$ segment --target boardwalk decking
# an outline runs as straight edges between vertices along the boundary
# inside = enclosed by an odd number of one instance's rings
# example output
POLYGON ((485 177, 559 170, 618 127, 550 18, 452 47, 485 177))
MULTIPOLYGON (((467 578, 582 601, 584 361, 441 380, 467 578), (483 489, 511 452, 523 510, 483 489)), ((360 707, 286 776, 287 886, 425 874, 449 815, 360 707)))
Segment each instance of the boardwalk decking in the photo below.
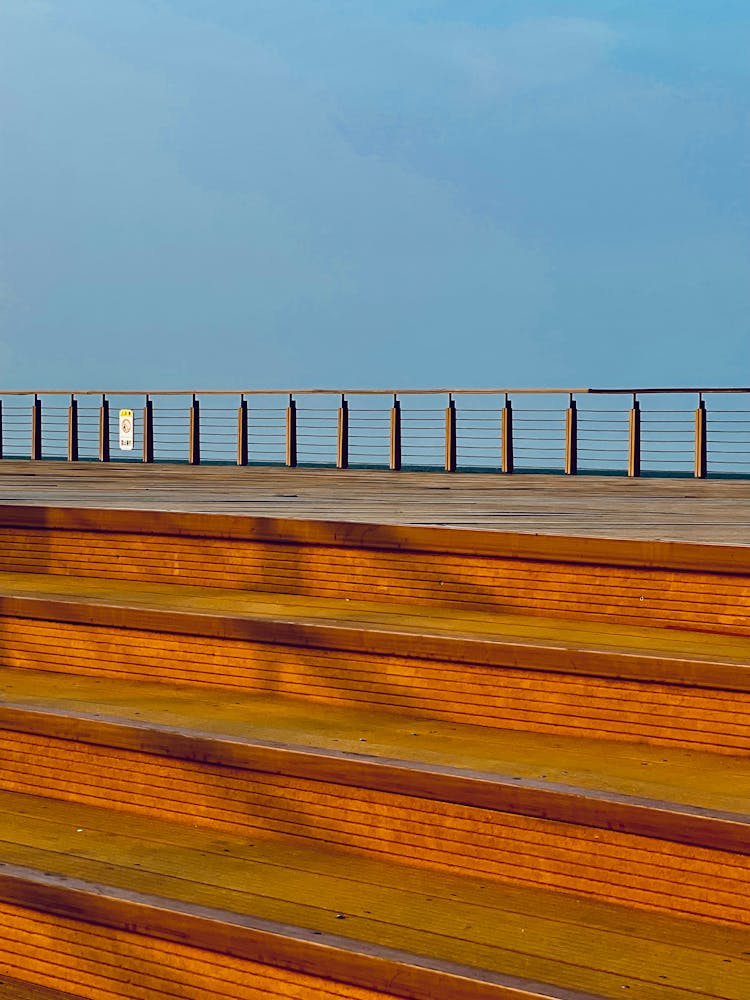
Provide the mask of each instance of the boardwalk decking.
POLYGON ((750 483, 202 468, 98 466, 4 462, 0 471, 0 995, 15 1000, 259 1000, 265 998, 363 1000, 748 1000, 750 977, 750 483))
POLYGON ((605 537, 684 540, 750 545, 750 481, 607 477, 518 474, 514 475, 322 470, 211 466, 143 465, 0 461, 0 503, 32 503, 100 507, 173 510, 400 524, 417 524, 605 537))

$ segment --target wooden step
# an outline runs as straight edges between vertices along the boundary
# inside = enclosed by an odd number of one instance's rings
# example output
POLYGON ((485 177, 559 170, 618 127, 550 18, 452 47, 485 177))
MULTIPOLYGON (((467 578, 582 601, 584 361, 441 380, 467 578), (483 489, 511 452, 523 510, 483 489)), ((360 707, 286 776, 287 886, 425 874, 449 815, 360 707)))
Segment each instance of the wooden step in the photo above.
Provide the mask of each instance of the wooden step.
POLYGON ((569 1000, 630 997, 636 1000, 694 1000, 698 997, 746 1000, 750 986, 749 932, 648 914, 541 890, 493 884, 482 879, 423 871, 343 853, 324 845, 291 846, 269 837, 237 837, 133 815, 124 828, 121 815, 111 810, 3 792, 0 797, 0 963, 15 963, 16 976, 50 987, 65 987, 87 997, 109 995, 151 1000, 168 995, 188 996, 199 987, 210 996, 354 997, 364 1000, 380 997, 569 1000))
MULTIPOLYGON (((0 1000, 81 1000, 80 994, 78 998, 67 992, 62 992, 56 989, 51 989, 32 983, 23 981, 4 975, 0 973, 0 1000)), ((0 969, 4 964, 0 962, 0 969)))
POLYGON ((404 718, 308 706, 284 700, 185 690, 173 693, 159 685, 67 678, 39 672, 7 671, 3 678, 4 695, 0 715, 0 785, 5 788, 194 823, 252 837, 260 830, 293 839, 334 844, 343 849, 443 871, 482 872, 487 879, 543 886, 640 907, 741 925, 750 923, 750 816, 746 814, 750 782, 750 760, 630 746, 535 736, 520 742, 505 733, 404 718))
POLYGON ((148 511, 0 505, 0 541, 7 570, 213 586, 459 608, 484 608, 619 623, 750 635, 750 553, 746 546, 588 538, 475 530, 148 511))
POLYGON ((194 587, 3 572, 0 576, 0 662, 10 666, 223 687, 260 693, 278 692, 311 700, 399 710, 410 714, 515 730, 633 741, 735 754, 750 752, 750 640, 741 637, 625 626, 608 627, 596 622, 406 606, 194 587))

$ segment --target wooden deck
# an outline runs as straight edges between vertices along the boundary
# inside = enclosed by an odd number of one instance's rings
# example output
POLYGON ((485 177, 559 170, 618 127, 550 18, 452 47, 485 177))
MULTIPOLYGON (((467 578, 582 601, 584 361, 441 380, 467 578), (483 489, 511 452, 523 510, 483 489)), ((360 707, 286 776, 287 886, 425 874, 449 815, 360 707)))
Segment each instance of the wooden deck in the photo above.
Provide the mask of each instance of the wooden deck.
POLYGON ((2 462, 0 476, 0 997, 14 1000, 260 1000, 617 1000, 748 1000, 750 978, 750 484, 729 482, 117 466, 2 462))
POLYGON ((115 464, 1 461, 0 466, 0 503, 27 503, 243 514, 260 516, 431 525, 604 537, 686 540, 750 546, 750 481, 607 477, 518 474, 514 475, 318 470, 304 469, 119 465, 115 464))

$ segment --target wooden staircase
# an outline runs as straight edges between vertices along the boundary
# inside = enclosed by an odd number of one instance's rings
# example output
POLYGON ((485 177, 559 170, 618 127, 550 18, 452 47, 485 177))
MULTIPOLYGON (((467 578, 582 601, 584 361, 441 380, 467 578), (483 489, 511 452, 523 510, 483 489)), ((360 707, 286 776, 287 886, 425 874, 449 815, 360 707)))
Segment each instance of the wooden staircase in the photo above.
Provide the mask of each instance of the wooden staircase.
POLYGON ((543 1000, 747 1000, 750 996, 750 726, 750 551, 739 547, 616 541, 470 531, 168 513, 9 506, 0 509, 0 997, 34 1000, 293 997, 543 1000))

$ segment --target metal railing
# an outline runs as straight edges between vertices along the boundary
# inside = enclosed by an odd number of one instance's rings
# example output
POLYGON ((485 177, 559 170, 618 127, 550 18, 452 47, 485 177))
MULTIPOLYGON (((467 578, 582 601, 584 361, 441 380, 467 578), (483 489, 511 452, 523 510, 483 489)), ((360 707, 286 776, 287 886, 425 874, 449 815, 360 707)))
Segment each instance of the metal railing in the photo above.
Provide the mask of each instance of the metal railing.
POLYGON ((646 474, 750 476, 750 388, 532 389, 478 389, 337 390, 327 389, 223 391, 0 391, 0 458, 79 461, 222 463, 350 468, 443 469, 450 471, 598 473, 637 476, 646 474), (131 421, 127 436, 121 439, 121 420, 131 421))

